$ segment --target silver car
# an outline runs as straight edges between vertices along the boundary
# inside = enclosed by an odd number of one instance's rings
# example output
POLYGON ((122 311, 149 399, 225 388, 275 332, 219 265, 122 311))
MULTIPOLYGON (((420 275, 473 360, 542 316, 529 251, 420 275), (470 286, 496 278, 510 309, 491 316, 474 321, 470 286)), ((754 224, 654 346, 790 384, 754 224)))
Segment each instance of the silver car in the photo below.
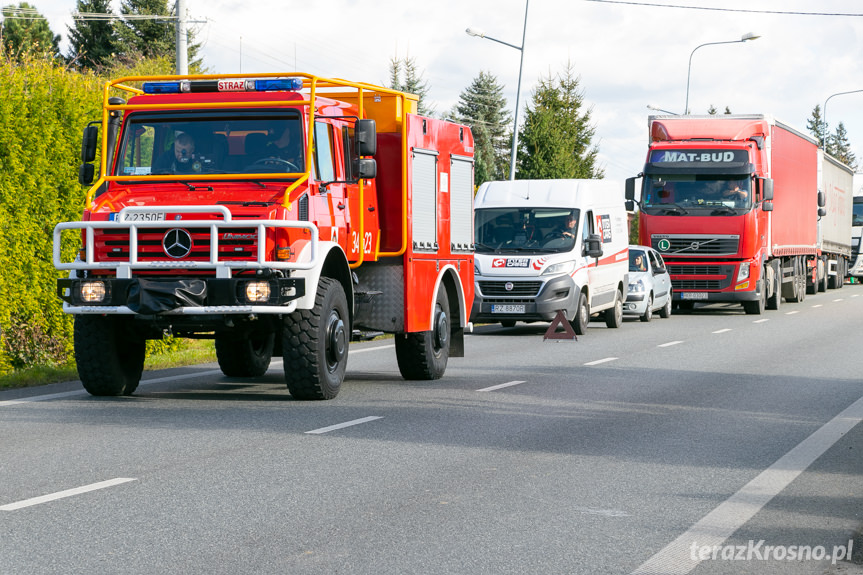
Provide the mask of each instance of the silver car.
POLYGON ((672 288, 670 276, 661 255, 650 247, 637 245, 630 245, 629 250, 629 283, 627 299, 623 307, 624 315, 636 315, 644 322, 648 322, 652 319, 654 311, 658 311, 660 317, 667 318, 671 316, 672 302, 672 288))

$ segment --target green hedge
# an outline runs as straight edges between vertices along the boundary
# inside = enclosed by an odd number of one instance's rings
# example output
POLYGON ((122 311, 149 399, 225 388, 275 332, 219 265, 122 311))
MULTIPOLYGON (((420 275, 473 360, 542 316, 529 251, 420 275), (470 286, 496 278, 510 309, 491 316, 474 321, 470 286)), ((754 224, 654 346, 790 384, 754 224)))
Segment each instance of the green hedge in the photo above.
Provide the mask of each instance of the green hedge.
MULTIPOLYGON (((102 89, 106 78, 66 69, 53 60, 32 59, 21 62, 0 59, 0 374, 25 367, 63 364, 72 359, 72 317, 62 312, 61 300, 56 296, 56 279, 65 275, 54 268, 52 260, 53 228, 60 221, 80 220, 86 189, 77 182, 82 130, 91 121, 101 119, 102 89)), ((169 66, 163 59, 140 62, 134 69, 113 70, 110 76, 165 73, 169 66)), ((78 247, 73 236, 63 248, 65 261, 70 261, 78 247)))

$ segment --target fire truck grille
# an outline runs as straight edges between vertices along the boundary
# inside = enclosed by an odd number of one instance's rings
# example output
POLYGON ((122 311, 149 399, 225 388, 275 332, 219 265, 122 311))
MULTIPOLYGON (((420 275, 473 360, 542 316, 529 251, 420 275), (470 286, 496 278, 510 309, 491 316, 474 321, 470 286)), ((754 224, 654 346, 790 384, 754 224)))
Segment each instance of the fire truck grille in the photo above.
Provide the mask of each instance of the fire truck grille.
POLYGON ((538 294, 543 282, 539 281, 526 281, 522 282, 518 281, 513 282, 499 281, 480 281, 479 286, 483 295, 488 296, 527 297, 533 297, 538 294))
MULTIPOLYGON (((191 238, 191 246, 185 238, 175 238, 169 232, 177 228, 150 228, 138 230, 137 258, 139 262, 175 260, 196 261, 210 261, 211 236, 209 228, 184 228, 191 238)), ((219 232, 218 257, 219 261, 242 260, 254 260, 257 254, 257 230, 253 228, 236 228, 219 232)), ((106 230, 96 230, 95 238, 96 259, 104 261, 129 261, 129 234, 128 230, 106 230)))
POLYGON ((670 237, 651 237, 651 246, 664 256, 685 256, 689 257, 708 256, 733 255, 738 252, 739 238, 735 236, 708 237, 704 236, 674 236, 670 237))

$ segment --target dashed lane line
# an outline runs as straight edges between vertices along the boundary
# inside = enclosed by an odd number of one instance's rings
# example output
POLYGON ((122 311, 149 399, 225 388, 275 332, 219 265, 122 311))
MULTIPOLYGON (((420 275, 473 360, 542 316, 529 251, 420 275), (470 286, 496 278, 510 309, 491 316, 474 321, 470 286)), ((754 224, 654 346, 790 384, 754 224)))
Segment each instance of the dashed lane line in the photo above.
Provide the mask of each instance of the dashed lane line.
POLYGON ((307 434, 322 434, 337 430, 362 424, 381 419, 381 416, 369 416, 325 427, 305 432, 307 434))
POLYGON ((137 480, 134 478, 117 478, 84 486, 28 499, 0 506, 0 511, 12 511, 69 497, 122 484, 137 480))
POLYGON ((509 382, 492 386, 476 390, 476 391, 481 392, 488 392, 509 387, 515 386, 526 382, 524 381, 511 381, 509 382))
POLYGON ((582 364, 585 366, 592 366, 601 364, 613 361, 619 359, 616 357, 607 357, 605 358, 589 362, 582 364))

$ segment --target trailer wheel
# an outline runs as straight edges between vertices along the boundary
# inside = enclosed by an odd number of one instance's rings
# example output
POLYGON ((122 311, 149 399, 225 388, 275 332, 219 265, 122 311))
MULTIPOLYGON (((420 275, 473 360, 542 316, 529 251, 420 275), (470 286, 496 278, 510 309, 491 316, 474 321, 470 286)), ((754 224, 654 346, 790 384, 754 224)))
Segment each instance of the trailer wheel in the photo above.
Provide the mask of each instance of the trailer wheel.
POLYGON ((397 361, 402 377, 407 380, 431 380, 438 379, 443 376, 448 362, 450 343, 450 333, 449 304, 445 288, 441 285, 436 299, 432 330, 424 332, 396 334, 395 343, 397 361))
POLYGON ((823 273, 821 278, 818 283, 818 291, 822 293, 827 291, 828 287, 828 263, 826 259, 822 258, 820 261, 823 273))
POLYGON ((623 309, 623 297, 621 292, 618 289, 615 294, 615 299, 613 307, 605 311, 605 322, 608 328, 618 328, 622 325, 623 309))
POLYGON ((586 296, 582 291, 579 295, 575 318, 570 323, 573 329, 577 335, 586 335, 587 330, 590 319, 590 314, 586 296))
POLYGON ((112 396, 131 395, 136 389, 140 381, 145 357, 145 339, 137 336, 129 327, 132 318, 115 316, 76 315, 74 323, 74 347, 78 373, 84 388, 93 396, 112 396))
POLYGON ((273 331, 258 331, 241 338, 228 335, 217 335, 215 339, 215 349, 220 369, 227 377, 258 377, 266 373, 273 354, 275 335, 273 331))
POLYGON ((342 284, 331 278, 321 276, 318 285, 314 308, 310 310, 299 310, 283 318, 283 364, 286 383, 291 395, 297 400, 322 400, 335 398, 340 390, 347 364, 350 328, 347 301, 342 284))

